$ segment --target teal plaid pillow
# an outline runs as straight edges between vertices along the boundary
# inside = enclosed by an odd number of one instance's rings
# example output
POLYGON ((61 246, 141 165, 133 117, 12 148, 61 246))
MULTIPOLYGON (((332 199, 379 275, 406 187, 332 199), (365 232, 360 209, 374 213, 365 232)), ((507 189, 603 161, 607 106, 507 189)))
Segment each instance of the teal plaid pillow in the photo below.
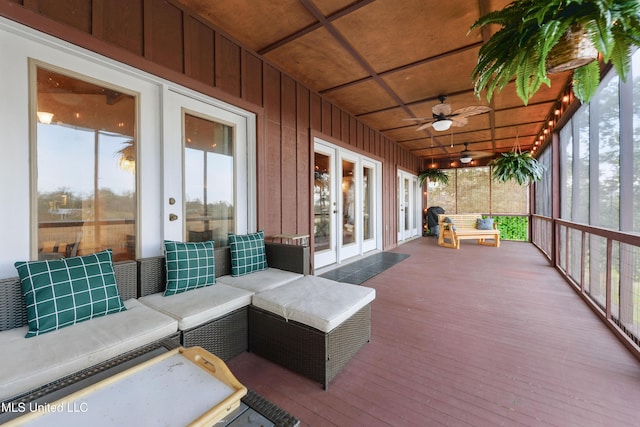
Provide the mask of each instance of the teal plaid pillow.
POLYGON ((126 310, 119 295, 112 263, 112 251, 110 249, 94 254, 49 261, 15 262, 15 266, 18 271, 26 304, 29 329, 26 338, 35 336, 97 317, 126 310))
POLYGON ((164 296, 169 296, 190 290, 215 284, 214 241, 196 242, 185 242, 165 241, 166 272, 167 284, 164 292, 164 296))
POLYGON ((260 232, 244 235, 229 234, 229 239, 231 250, 231 264, 232 276, 240 276, 266 269, 267 265, 263 231, 258 231, 260 232))

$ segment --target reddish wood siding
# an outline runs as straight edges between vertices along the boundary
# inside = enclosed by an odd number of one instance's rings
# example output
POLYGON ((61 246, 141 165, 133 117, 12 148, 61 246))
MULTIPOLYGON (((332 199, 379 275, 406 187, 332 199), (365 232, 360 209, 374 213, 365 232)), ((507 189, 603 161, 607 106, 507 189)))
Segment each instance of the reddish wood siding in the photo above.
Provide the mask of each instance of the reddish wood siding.
POLYGON ((267 235, 283 232, 310 233, 312 229, 311 212, 311 166, 313 147, 310 130, 377 158, 383 162, 383 247, 387 249, 397 245, 397 214, 396 171, 398 167, 418 171, 418 159, 360 121, 265 62, 244 48, 173 0, 132 0, 125 2, 114 2, 103 0, 63 0, 52 2, 37 0, 24 0, 23 6, 11 0, 0 0, 0 7, 4 16, 128 64, 249 110, 258 115, 257 137, 258 225, 267 235))
POLYGON ((94 1, 94 27, 93 25, 94 36, 103 39, 107 42, 127 50, 132 53, 140 56, 143 55, 143 6, 142 2, 116 2, 105 0, 94 1))
POLYGON ((215 45, 214 40, 215 36, 213 30, 204 25, 191 17, 187 17, 185 28, 185 74, 205 84, 210 85, 214 85, 214 75, 212 71, 214 67, 215 45))
POLYGON ((179 72, 183 72, 183 59, 184 55, 183 42, 183 37, 184 33, 182 11, 176 7, 163 0, 152 0, 150 13, 145 7, 145 14, 149 13, 152 28, 150 34, 145 32, 145 36, 149 36, 149 43, 144 46, 149 47, 150 51, 145 51, 145 56, 155 62, 175 71, 179 72))

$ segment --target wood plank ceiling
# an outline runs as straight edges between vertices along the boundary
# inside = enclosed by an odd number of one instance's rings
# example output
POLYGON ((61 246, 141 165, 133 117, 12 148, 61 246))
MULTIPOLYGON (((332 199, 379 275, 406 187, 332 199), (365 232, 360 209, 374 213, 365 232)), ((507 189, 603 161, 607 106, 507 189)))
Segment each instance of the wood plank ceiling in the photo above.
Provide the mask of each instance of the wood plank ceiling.
MULTIPOLYGON (((245 46, 310 88, 423 159, 425 163, 445 167, 461 165, 457 161, 467 142, 469 150, 487 152, 493 154, 511 150, 518 141, 523 150, 532 149, 555 110, 562 106, 561 99, 570 77, 570 72, 553 75, 551 87, 544 86, 525 107, 511 86, 496 95, 490 104, 474 95, 471 75, 479 49, 491 33, 477 30, 469 32, 470 26, 484 13, 504 7, 511 0, 451 0, 447 1, 423 0, 229 0, 225 1, 193 0, 178 0, 245 46), (405 119, 432 116, 432 107, 437 104, 439 95, 445 95, 453 110, 472 105, 486 105, 492 108, 491 112, 471 117, 467 125, 440 132, 430 129, 416 131, 418 124, 405 119)), ((486 164, 486 158, 474 161, 473 165, 486 164)))

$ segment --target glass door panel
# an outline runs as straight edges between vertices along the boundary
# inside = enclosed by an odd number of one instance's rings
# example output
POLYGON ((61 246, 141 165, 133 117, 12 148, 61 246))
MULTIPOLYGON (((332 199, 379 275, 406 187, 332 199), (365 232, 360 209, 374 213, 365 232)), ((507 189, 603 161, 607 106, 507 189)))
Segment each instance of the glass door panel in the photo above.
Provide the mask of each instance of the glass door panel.
POLYGON ((314 242, 315 263, 318 267, 336 262, 335 225, 334 219, 336 212, 336 205, 335 194, 333 189, 334 183, 333 175, 335 155, 333 151, 324 147, 317 147, 314 156, 314 242))
POLYGON ((403 217, 404 227, 403 227, 405 234, 409 234, 411 228, 410 215, 411 211, 410 196, 410 186, 409 181, 406 177, 403 181, 403 191, 404 195, 403 206, 403 217))
POLYGON ((36 66, 37 104, 36 150, 37 170, 37 202, 34 214, 37 223, 37 259, 47 260, 94 253, 111 247, 114 261, 136 258, 136 224, 137 206, 136 183, 136 160, 137 97, 118 89, 84 80, 36 66))
POLYGON ((365 241, 373 238, 374 234, 373 222, 374 216, 374 208, 373 203, 375 199, 374 196, 374 190, 375 188, 373 184, 374 176, 374 171, 372 167, 363 166, 362 171, 363 174, 362 179, 363 197, 362 201, 363 207, 363 238, 365 241))
POLYGON ((355 242, 356 228, 357 223, 356 218, 356 184, 355 163, 342 159, 342 214, 342 245, 345 246, 355 242))
POLYGON ((234 214, 234 186, 233 182, 234 170, 234 128, 228 125, 185 113, 184 120, 185 145, 184 143, 185 224, 187 241, 198 241, 215 240, 218 246, 228 246, 228 234, 235 231, 234 214))
POLYGON ((343 151, 340 156, 341 190, 341 201, 340 205, 341 221, 341 246, 339 252, 339 259, 342 260, 361 254, 360 243, 362 239, 361 234, 361 225, 362 221, 361 214, 362 210, 361 193, 361 180, 359 163, 360 161, 358 157, 350 153, 343 151))

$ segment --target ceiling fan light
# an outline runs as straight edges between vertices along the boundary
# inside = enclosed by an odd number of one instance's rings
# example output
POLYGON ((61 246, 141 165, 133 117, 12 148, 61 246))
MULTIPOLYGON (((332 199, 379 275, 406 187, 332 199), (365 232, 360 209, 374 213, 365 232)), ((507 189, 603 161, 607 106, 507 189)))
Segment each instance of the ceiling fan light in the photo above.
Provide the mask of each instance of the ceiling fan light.
POLYGON ((443 119, 445 120, 438 120, 433 123, 432 126, 436 131, 444 131, 448 130, 451 126, 453 122, 454 121, 447 119, 443 119))
POLYGON ((472 157, 468 156, 465 156, 460 158, 460 162, 464 164, 470 163, 472 161, 472 157))

